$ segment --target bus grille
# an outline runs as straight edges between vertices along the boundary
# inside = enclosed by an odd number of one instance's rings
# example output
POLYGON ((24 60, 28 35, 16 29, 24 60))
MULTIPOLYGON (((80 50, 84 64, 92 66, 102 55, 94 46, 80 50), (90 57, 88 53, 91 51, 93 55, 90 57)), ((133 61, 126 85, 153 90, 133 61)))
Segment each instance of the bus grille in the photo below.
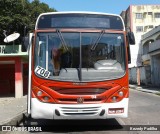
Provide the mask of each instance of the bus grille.
POLYGON ((96 107, 60 107, 61 109, 62 114, 67 115, 95 115, 99 113, 100 109, 100 107, 98 106, 96 107))
POLYGON ((63 88, 57 89, 59 88, 49 87, 51 88, 55 91, 61 94, 70 95, 94 95, 103 93, 108 89, 110 88, 74 88, 76 89, 72 88, 63 88))
MULTIPOLYGON (((77 105, 77 102, 78 104, 77 99, 71 98, 60 98, 56 100, 61 103, 76 103, 77 105)), ((101 98, 96 98, 92 99, 88 98, 84 99, 83 103, 91 103, 95 102, 98 103, 102 102, 105 98, 105 97, 101 98)))

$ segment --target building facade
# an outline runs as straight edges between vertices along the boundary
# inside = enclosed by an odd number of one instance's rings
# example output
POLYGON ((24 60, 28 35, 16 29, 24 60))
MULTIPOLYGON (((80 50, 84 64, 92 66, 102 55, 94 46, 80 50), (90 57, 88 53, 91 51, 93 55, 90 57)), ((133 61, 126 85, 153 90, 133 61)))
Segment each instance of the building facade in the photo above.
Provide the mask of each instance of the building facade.
POLYGON ((3 97, 7 96, 11 96, 16 98, 20 98, 25 94, 27 94, 28 86, 28 53, 27 51, 25 52, 22 51, 22 45, 20 44, 17 45, 17 43, 13 48, 13 45, 11 44, 3 43, 5 44, 0 44, 0 96, 4 96, 3 97))
POLYGON ((160 5, 130 5, 127 9, 126 11, 122 11, 121 15, 124 20, 124 22, 126 26, 126 28, 129 28, 134 32, 135 36, 136 44, 130 46, 131 52, 131 64, 129 64, 129 66, 130 68, 140 66, 142 65, 142 61, 141 56, 142 52, 141 41, 141 36, 159 25, 160 25, 160 5))
POLYGON ((142 36, 141 44, 142 52, 142 65, 145 70, 143 71, 147 72, 145 74, 146 79, 145 84, 147 85, 151 83, 151 84, 155 86, 160 87, 160 25, 157 27, 156 27, 150 31, 143 35, 142 36))

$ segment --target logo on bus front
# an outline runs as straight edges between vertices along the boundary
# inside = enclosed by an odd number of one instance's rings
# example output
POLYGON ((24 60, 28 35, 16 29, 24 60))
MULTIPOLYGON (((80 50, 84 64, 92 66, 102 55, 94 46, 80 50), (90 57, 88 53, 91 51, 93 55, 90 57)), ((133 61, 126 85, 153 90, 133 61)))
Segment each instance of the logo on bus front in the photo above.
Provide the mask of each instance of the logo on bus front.
POLYGON ((78 98, 77 99, 77 103, 83 103, 84 102, 84 98, 80 97, 78 98))

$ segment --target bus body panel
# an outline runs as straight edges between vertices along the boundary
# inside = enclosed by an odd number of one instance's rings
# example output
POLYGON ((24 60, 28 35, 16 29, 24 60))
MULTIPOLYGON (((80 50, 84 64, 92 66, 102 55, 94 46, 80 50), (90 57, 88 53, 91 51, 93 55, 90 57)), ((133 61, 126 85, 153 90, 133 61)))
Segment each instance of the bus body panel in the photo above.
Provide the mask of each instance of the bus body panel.
POLYGON ((117 118, 126 118, 128 115, 128 106, 129 98, 125 98, 121 101, 116 103, 109 103, 91 104, 72 104, 74 105, 68 104, 50 104, 41 102, 35 98, 32 98, 31 101, 31 108, 32 106, 31 113, 31 117, 37 119, 98 119, 117 118), (109 108, 125 109, 123 113, 117 113, 109 114, 109 108), (104 108, 105 112, 104 113, 101 117, 100 114, 104 108), (58 111, 60 115, 59 116, 55 113, 56 109, 58 111))

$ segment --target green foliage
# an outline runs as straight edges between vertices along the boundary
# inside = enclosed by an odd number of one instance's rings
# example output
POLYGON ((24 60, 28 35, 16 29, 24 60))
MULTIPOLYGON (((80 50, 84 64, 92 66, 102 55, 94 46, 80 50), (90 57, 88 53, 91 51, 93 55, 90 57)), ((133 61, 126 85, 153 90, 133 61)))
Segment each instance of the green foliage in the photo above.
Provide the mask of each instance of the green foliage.
POLYGON ((24 36, 24 27, 27 27, 27 31, 32 32, 34 29, 34 25, 35 27, 36 20, 39 15, 40 14, 46 12, 56 12, 56 10, 52 8, 50 8, 47 4, 43 3, 42 4, 39 0, 35 0, 30 3, 29 0, 0 0, 0 44, 4 44, 3 39, 4 39, 3 30, 5 30, 7 31, 7 35, 11 34, 16 31, 17 32, 21 34, 21 36, 24 36))

